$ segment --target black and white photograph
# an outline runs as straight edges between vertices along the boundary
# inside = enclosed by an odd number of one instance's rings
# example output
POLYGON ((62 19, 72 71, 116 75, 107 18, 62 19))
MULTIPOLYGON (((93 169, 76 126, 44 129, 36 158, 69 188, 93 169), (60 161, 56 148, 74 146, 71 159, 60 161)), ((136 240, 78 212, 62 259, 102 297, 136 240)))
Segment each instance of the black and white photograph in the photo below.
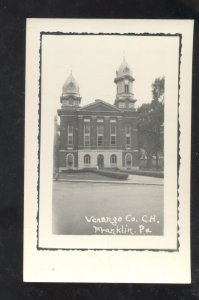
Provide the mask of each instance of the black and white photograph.
MULTIPOLYGON (((164 104, 165 74, 167 70, 167 61, 171 59, 167 53, 167 46, 170 42, 170 38, 162 36, 151 36, 121 35, 117 36, 65 35, 44 35, 42 37, 42 46, 48 55, 48 64, 42 56, 41 65, 42 74, 47 69, 48 76, 44 75, 52 83, 50 88, 45 79, 46 86, 41 97, 45 97, 45 93, 49 93, 48 100, 58 108, 55 116, 54 149, 52 212, 53 234, 89 235, 95 234, 118 235, 164 235, 164 104), (50 44, 53 40, 58 43, 60 48, 50 50, 50 44), (161 49, 157 52, 157 46, 161 43, 161 49)), ((179 37, 171 41, 179 44, 179 37)))
MULTIPOLYGON (((84 236, 91 235, 131 236, 133 241, 133 236, 164 236, 165 231, 164 192, 164 125, 165 111, 164 106, 169 107, 172 103, 175 121, 177 126, 178 89, 180 69, 180 49, 181 37, 178 33, 173 35, 163 34, 91 34, 71 34, 47 32, 42 32, 40 39, 40 114, 39 177, 42 176, 42 167, 45 158, 47 164, 52 167, 52 204, 51 229, 53 235, 79 235, 84 236), (168 83, 172 80, 175 85, 176 91, 172 100, 165 100, 166 89, 173 89, 168 83), (47 152, 52 154, 46 159, 47 152)), ((173 211, 176 224, 177 224, 177 197, 173 203, 173 211)), ((177 160, 173 168, 176 173, 175 180, 175 187, 177 191, 177 160)), ((174 228, 173 233, 175 241, 174 249, 177 249, 177 232, 174 228)), ((38 223, 38 240, 40 237, 40 217, 38 223)), ((39 196, 39 205, 42 200, 39 196)))
MULTIPOLYGON (((168 280, 170 272, 169 264, 180 265, 180 260, 189 257, 189 184, 186 180, 190 160, 189 153, 191 94, 191 42, 192 22, 159 21, 113 20, 35 20, 29 19, 27 24, 26 136, 25 213, 25 269, 30 279, 35 274, 29 273, 31 263, 27 261, 29 254, 35 252, 39 263, 42 258, 51 265, 50 270, 56 270, 57 278, 54 273, 49 275, 50 281, 68 280, 69 273, 63 271, 66 264, 73 269, 69 282, 82 280, 82 272, 76 278, 79 260, 85 259, 85 263, 93 259, 93 267, 98 266, 101 258, 103 262, 100 271, 110 258, 112 270, 118 267, 113 262, 125 260, 122 282, 128 282, 128 260, 138 268, 139 260, 152 267, 154 258, 157 271, 159 262, 164 266, 167 259, 169 263, 165 270, 165 277, 161 281, 168 280), (66 260, 62 267, 62 260, 65 256, 66 260), (34 195, 27 200, 27 194, 34 195)), ((149 281, 149 270, 144 276, 140 271, 134 282, 149 281)), ((109 268, 106 281, 117 282, 121 275, 113 275, 109 268)), ((179 281, 188 280, 189 274, 183 271, 179 281)), ((155 271, 150 280, 158 281, 155 271)), ((171 277, 171 282, 177 281, 174 273, 171 277)), ((92 280, 100 280, 102 272, 92 280)), ((40 275, 45 277, 46 272, 43 268, 40 275)), ((88 276, 90 280, 92 271, 88 272, 88 276)))

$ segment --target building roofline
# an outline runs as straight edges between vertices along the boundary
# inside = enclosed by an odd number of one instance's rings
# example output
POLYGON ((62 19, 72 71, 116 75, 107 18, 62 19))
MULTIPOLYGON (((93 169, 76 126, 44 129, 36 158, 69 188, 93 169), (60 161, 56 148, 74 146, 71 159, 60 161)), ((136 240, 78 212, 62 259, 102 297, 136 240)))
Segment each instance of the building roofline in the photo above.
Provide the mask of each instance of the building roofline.
POLYGON ((78 109, 80 110, 84 110, 84 109, 94 105, 98 103, 102 103, 112 108, 114 108, 114 110, 116 110, 120 112, 123 112, 121 110, 114 105, 110 104, 105 101, 98 99, 95 100, 95 101, 87 105, 83 106, 80 108, 78 109))

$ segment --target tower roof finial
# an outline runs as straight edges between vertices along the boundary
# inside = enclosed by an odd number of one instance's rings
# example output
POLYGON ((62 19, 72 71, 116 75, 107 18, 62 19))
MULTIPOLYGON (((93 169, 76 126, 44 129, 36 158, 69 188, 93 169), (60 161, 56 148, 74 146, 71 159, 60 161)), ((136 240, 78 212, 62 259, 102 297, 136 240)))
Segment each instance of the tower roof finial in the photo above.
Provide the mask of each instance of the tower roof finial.
POLYGON ((127 76, 125 75, 132 76, 132 72, 130 67, 127 62, 125 58, 125 53, 123 50, 123 60, 121 64, 117 70, 116 73, 117 78, 120 77, 127 76))
POLYGON ((63 86, 63 94, 67 94, 74 93, 79 94, 79 86, 77 82, 72 73, 72 66, 69 67, 71 67, 70 70, 70 74, 65 82, 63 86))

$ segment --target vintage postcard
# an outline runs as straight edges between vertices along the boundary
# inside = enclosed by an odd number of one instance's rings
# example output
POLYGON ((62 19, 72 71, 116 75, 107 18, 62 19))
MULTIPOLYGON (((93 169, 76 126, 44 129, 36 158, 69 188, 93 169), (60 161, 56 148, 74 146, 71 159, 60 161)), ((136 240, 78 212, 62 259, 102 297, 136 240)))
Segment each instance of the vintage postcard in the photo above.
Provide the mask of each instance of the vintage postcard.
POLYGON ((25 150, 24 249, 24 281, 77 282, 127 282, 190 283, 190 153, 193 20, 106 20, 56 19, 27 19, 26 69, 26 115, 25 150))

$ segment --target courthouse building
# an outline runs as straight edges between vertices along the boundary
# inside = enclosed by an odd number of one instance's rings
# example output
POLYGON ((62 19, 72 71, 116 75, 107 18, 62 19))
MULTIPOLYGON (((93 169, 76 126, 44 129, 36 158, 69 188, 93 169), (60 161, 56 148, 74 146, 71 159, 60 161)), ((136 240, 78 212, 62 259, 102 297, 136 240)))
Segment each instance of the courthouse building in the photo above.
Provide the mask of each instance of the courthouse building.
POLYGON ((109 168, 130 169, 134 169, 138 168, 138 152, 137 129, 137 113, 134 107, 135 101, 133 91, 133 78, 131 69, 124 58, 122 63, 116 72, 116 76, 114 80, 116 87, 116 97, 113 105, 98 99, 87 105, 81 106, 81 99, 79 86, 72 73, 72 71, 63 86, 62 94, 60 98, 61 108, 57 111, 60 118, 60 137, 58 153, 58 168, 59 172, 66 170, 72 169, 76 170, 86 168, 109 168))

